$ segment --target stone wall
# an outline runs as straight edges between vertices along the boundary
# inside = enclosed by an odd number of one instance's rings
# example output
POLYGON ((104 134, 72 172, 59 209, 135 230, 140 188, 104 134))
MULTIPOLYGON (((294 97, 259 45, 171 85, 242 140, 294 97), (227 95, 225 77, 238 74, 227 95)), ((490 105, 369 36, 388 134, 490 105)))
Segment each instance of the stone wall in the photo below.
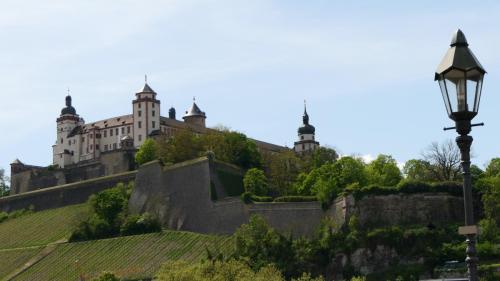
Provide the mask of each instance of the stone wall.
POLYGON ((0 198, 0 211, 9 212, 21 209, 26 209, 32 206, 36 211, 40 210, 63 207, 63 206, 83 203, 87 201, 88 197, 93 194, 112 187, 121 182, 126 183, 134 181, 135 177, 136 171, 132 171, 119 174, 83 181, 76 183, 62 185, 23 193, 0 198))
POLYGON ((63 169, 57 168, 52 166, 46 167, 42 167, 26 165, 19 162, 11 164, 11 195, 22 193, 69 183, 75 183, 81 181, 134 170, 134 163, 133 152, 119 150, 117 151, 103 152, 98 160, 79 163, 75 165, 69 165, 63 169))
MULTIPOLYGON (((148 212, 158 216, 163 225, 172 229, 192 231, 204 233, 231 234, 242 224, 248 222, 251 215, 256 214, 262 215, 272 227, 284 232, 288 232, 298 236, 309 236, 313 234, 323 217, 331 215, 335 209, 325 212, 321 209, 320 204, 316 202, 296 203, 268 203, 244 204, 239 197, 222 197, 218 194, 218 200, 212 201, 210 195, 211 185, 215 185, 215 190, 224 190, 228 188, 219 186, 221 182, 214 170, 222 169, 223 163, 215 163, 206 157, 170 166, 164 167, 157 161, 148 163, 140 167, 138 171, 133 192, 129 204, 129 211, 133 213, 148 212)), ((229 166, 225 168, 226 173, 235 167, 229 166)))
POLYGON ((463 202, 462 197, 453 196, 445 193, 423 193, 419 194, 409 194, 377 195, 367 196, 356 202, 352 198, 348 200, 349 216, 356 215, 360 224, 364 227, 376 227, 398 225, 414 225, 418 224, 423 225, 431 224, 436 225, 448 224, 452 222, 460 223, 464 221, 463 202))

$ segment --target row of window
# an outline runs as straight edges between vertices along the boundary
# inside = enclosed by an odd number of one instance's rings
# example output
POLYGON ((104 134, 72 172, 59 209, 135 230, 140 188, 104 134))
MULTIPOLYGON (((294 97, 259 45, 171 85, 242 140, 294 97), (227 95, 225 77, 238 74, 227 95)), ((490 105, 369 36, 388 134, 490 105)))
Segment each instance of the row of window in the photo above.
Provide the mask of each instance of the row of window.
MULTIPOLYGON (((139 102, 138 104, 138 108, 141 108, 141 104, 143 104, 139 102)), ((155 108, 155 104, 153 101, 152 106, 152 108, 155 108)), ((139 98, 141 98, 141 95, 139 95, 139 98)), ((154 114, 153 115, 154 117, 154 114)))
MULTIPOLYGON (((138 110, 138 117, 141 117, 142 115, 142 111, 140 110, 138 110)), ((152 114, 153 118, 155 116, 155 112, 153 109, 152 114)))
MULTIPOLYGON (((137 128, 142 128, 142 121, 138 121, 137 126, 139 127, 137 128)), ((154 121, 152 121, 152 128, 154 129, 156 126, 156 122, 154 121)))

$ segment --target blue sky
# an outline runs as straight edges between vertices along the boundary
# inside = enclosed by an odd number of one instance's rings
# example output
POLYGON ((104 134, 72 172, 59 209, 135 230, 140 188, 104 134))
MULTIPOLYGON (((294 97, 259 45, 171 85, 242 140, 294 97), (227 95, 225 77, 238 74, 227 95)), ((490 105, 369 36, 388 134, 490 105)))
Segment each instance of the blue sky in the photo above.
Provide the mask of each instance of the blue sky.
POLYGON ((498 106, 500 102, 500 29, 500 1, 372 1, 237 1, 233 0, 201 1, 179 0, 159 1, 19 1, 4 0, 0 4, 0 97, 0 130, 4 134, 0 141, 0 167, 9 170, 9 163, 16 158, 26 163, 41 165, 51 164, 51 145, 55 142, 56 120, 69 86, 78 113, 88 122, 129 113, 134 93, 143 85, 144 73, 162 101, 162 115, 166 115, 170 106, 176 107, 178 115, 188 108, 194 95, 206 114, 208 126, 224 125, 258 139, 292 147, 301 120, 303 100, 307 99, 311 122, 315 126, 319 143, 334 147, 343 154, 355 154, 369 158, 381 153, 393 155, 400 163, 416 157, 433 141, 442 141, 456 137, 453 131, 442 132, 442 127, 452 125, 446 115, 437 83, 433 81, 435 69, 449 46, 452 34, 458 27, 464 31, 472 49, 487 71, 480 112, 474 121, 487 123, 485 127, 473 128, 475 163, 482 167, 493 157, 500 156, 498 106))

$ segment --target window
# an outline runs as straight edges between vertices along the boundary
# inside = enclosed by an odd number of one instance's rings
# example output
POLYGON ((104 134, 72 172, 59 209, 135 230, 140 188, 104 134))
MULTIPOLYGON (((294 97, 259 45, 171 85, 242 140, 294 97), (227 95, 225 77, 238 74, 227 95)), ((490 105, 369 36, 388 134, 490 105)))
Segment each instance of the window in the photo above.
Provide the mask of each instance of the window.
POLYGON ((95 135, 91 134, 90 133, 90 138, 93 139, 93 136, 95 135))
POLYGON ((108 146, 106 143, 104 146, 104 151, 107 151, 108 150, 108 146))
POLYGON ((71 145, 71 140, 68 140, 68 145, 71 145))
POLYGON ((141 141, 142 141, 142 135, 139 134, 138 136, 138 140, 141 141))
POLYGON ((301 140, 304 140, 304 136, 301 136, 301 140))
POLYGON ((302 150, 305 150, 305 146, 306 145, 302 144, 302 150))
POLYGON ((113 149, 117 149, 117 144, 115 143, 113 143, 113 149))
POLYGON ((82 137, 82 142, 85 142, 85 137, 82 137))
POLYGON ((62 145, 63 141, 63 138, 61 138, 60 142, 62 145))
POLYGON ((106 136, 107 138, 107 130, 104 130, 103 134, 105 138, 106 136))
POLYGON ((89 153, 89 147, 86 148, 86 153, 89 153))
MULTIPOLYGON (((155 108, 155 103, 153 101, 152 106, 152 108, 155 108)), ((153 112, 153 117, 154 115, 154 110, 153 112)))
POLYGON ((128 126, 127 129, 127 133, 130 134, 130 126, 128 126))
POLYGON ((142 111, 139 110, 138 113, 138 117, 141 117, 142 115, 142 111))
POLYGON ((155 128, 155 121, 152 121, 152 128, 155 128))
MULTIPOLYGON (((138 103, 138 108, 141 108, 141 103, 138 103)), ((139 96, 139 98, 140 98, 140 97, 139 96)))
MULTIPOLYGON (((155 111, 153 109, 152 114, 152 116, 155 116, 155 111)), ((154 106, 154 103, 153 104, 154 106)))
POLYGON ((117 137, 119 134, 119 129, 117 127, 115 130, 117 137))
POLYGON ((125 127, 122 127, 121 129, 121 133, 124 134, 125 134, 125 127))
POLYGON ((96 144, 95 148, 97 149, 95 150, 99 150, 99 144, 96 144))
POLYGON ((91 143, 90 148, 90 150, 93 150, 93 145, 91 143))
POLYGON ((113 129, 110 129, 110 136, 113 136, 113 129))
POLYGON ((138 121, 138 128, 142 128, 142 122, 140 121, 138 121))

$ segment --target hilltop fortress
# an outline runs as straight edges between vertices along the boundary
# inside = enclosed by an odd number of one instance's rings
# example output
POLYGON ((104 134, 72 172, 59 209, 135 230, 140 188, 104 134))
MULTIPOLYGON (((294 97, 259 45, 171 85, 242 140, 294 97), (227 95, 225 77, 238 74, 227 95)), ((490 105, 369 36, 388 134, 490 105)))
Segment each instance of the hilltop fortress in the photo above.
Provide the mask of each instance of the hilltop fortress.
MULTIPOLYGON (((132 102, 132 114, 114 117, 94 122, 86 123, 73 105, 71 95, 66 96, 65 105, 57 119, 56 141, 52 147, 53 153, 52 165, 48 167, 39 167, 26 164, 17 159, 11 164, 11 195, 33 190, 130 171, 135 169, 134 155, 136 151, 144 142, 146 138, 163 135, 171 138, 180 130, 188 129, 198 134, 203 134, 214 129, 206 128, 206 113, 202 111, 193 98, 193 103, 179 121, 176 117, 176 109, 172 106, 168 111, 168 117, 161 116, 161 102, 157 98, 157 93, 145 82, 144 86, 135 93, 135 98, 132 102)), ((298 139, 294 144, 294 150, 298 153, 305 153, 315 150, 319 145, 315 138, 315 128, 309 122, 309 115, 304 107, 303 123, 298 130, 298 139)), ((276 152, 289 149, 285 147, 253 139, 261 151, 276 152)))

